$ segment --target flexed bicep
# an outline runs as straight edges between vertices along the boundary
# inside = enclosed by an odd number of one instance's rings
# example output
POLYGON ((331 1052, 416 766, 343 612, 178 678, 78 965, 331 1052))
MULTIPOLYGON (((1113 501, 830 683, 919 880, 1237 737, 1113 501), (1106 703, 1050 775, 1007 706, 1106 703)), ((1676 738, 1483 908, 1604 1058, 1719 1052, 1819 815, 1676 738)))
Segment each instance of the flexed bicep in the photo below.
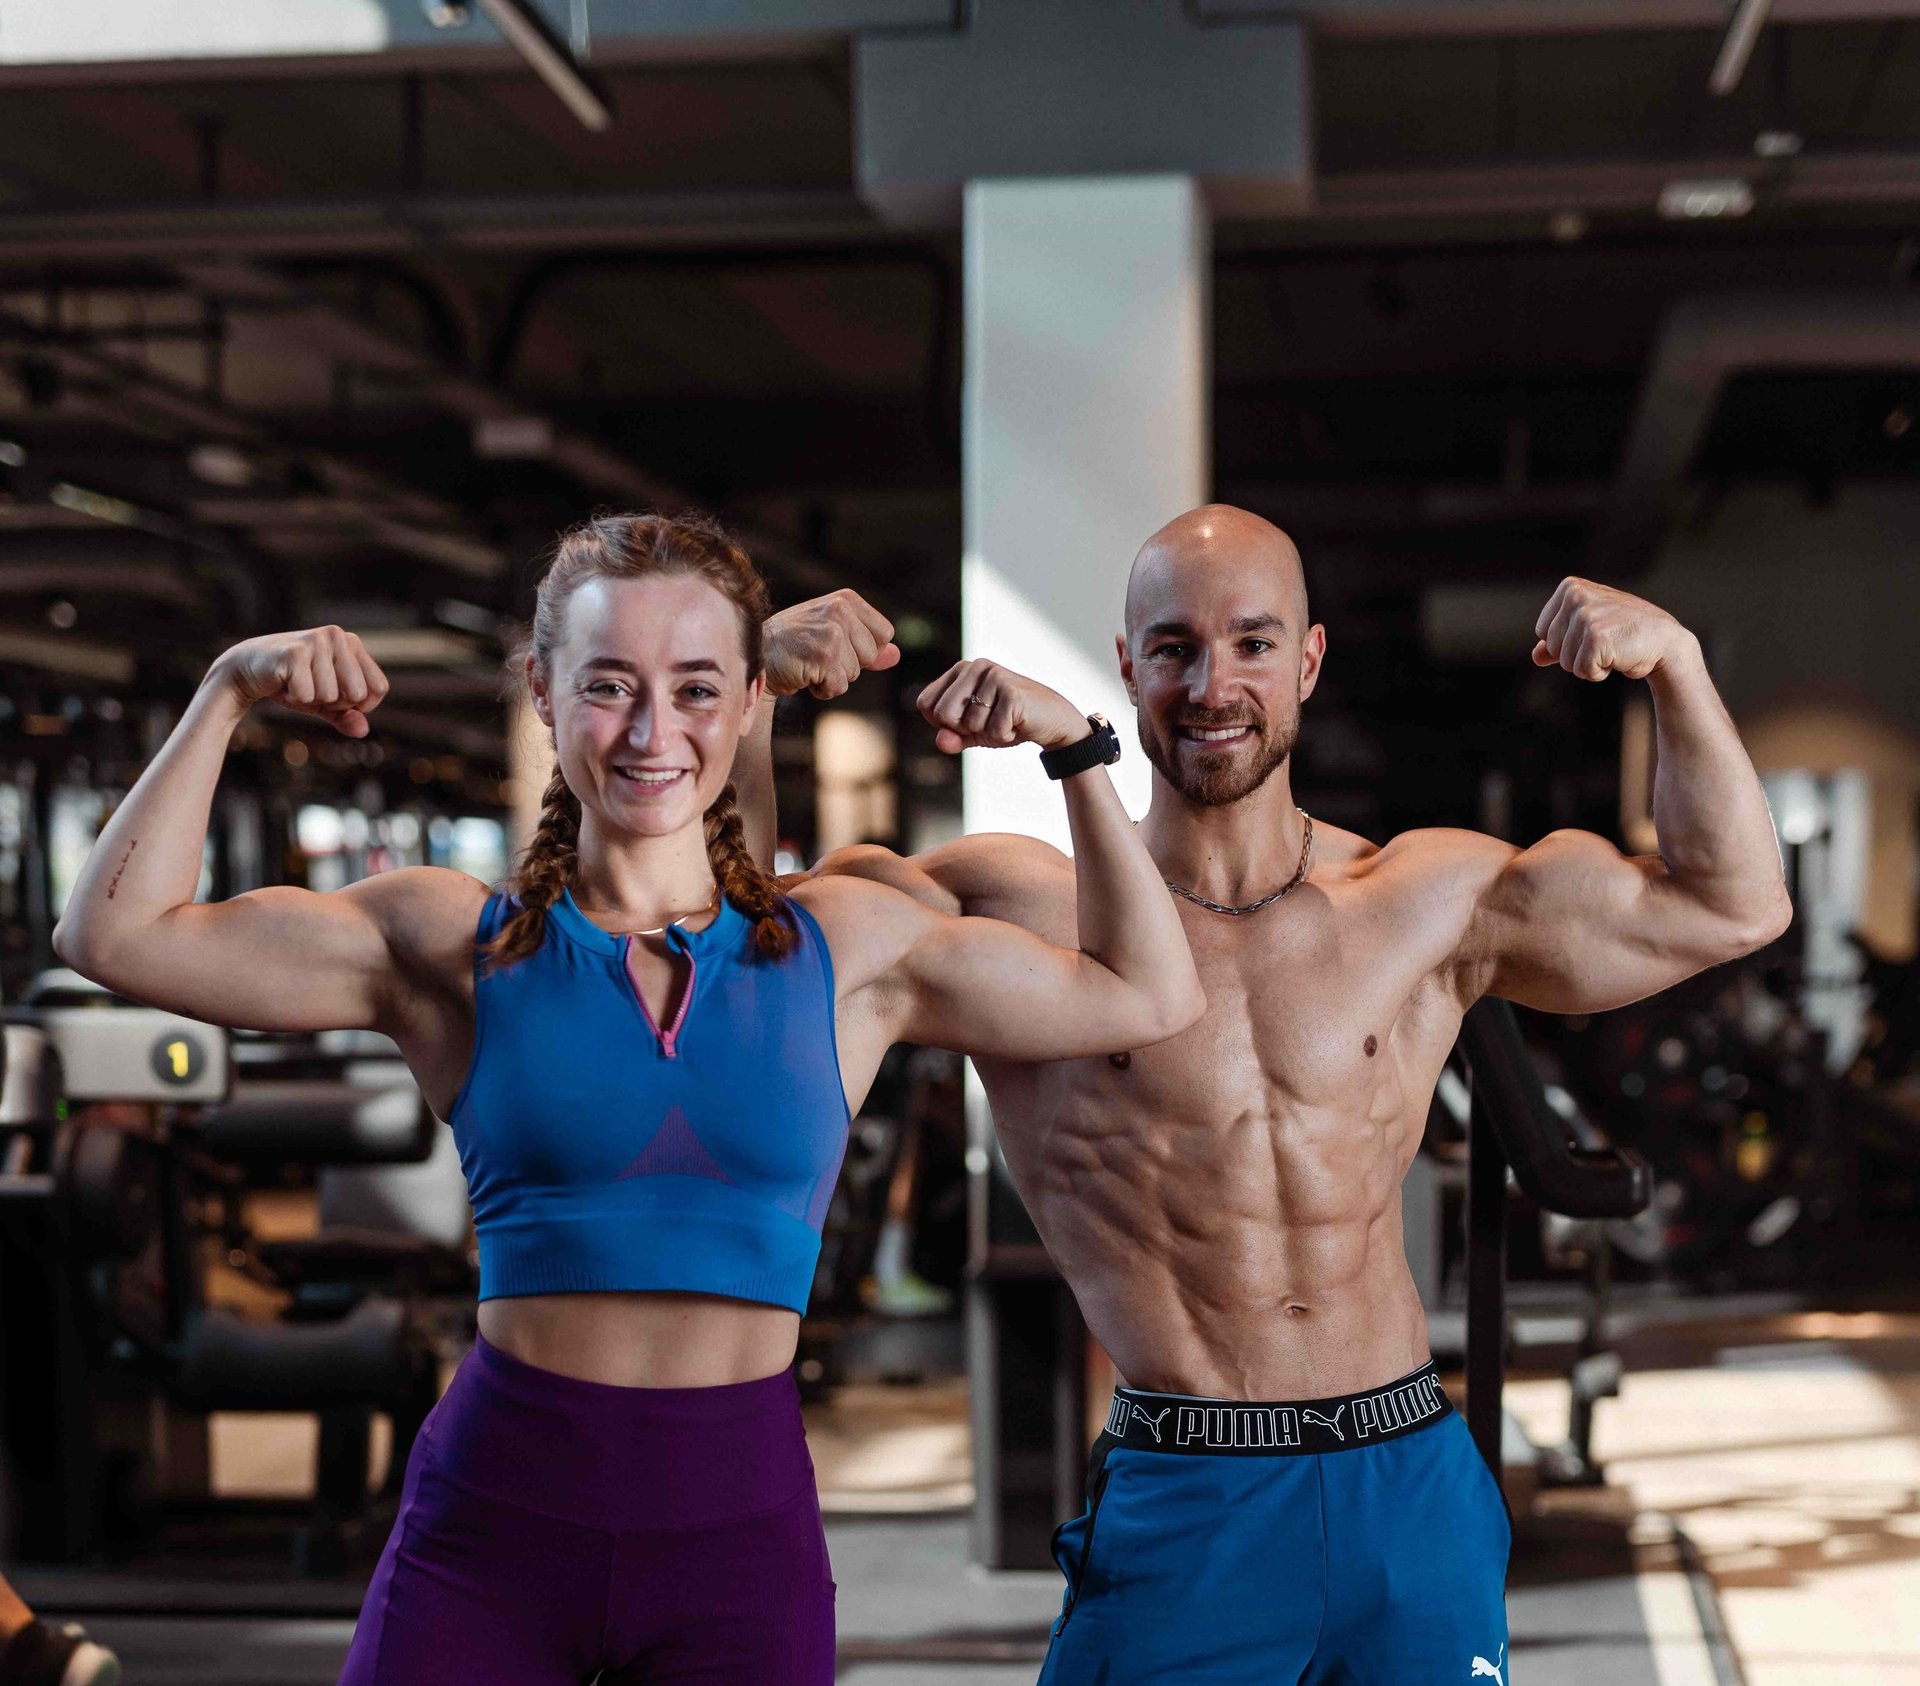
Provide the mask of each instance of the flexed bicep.
POLYGON ((1459 956, 1467 995, 1492 994, 1544 1012, 1571 1013, 1606 1011, 1658 992, 1729 956, 1726 921, 1677 883, 1659 856, 1629 856, 1597 834, 1569 829, 1550 834, 1526 850, 1483 839, 1500 853, 1477 896, 1459 956))

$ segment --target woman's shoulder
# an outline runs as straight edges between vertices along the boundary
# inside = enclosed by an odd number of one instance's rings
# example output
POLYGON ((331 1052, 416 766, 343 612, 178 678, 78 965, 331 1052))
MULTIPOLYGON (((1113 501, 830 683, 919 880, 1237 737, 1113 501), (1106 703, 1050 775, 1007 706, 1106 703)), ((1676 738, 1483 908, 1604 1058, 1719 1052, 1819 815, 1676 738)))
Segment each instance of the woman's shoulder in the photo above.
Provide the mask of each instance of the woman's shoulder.
POLYGON ((495 892, 470 874, 449 868, 424 866, 399 868, 358 882, 345 891, 364 904, 377 920, 397 961, 437 969, 457 963, 463 967, 470 964, 471 946, 482 910, 495 892))
POLYGON ((861 973, 883 970, 911 945, 928 922, 942 917, 924 907, 903 891, 872 879, 836 875, 804 877, 781 882, 785 895, 815 921, 834 955, 837 970, 861 973))

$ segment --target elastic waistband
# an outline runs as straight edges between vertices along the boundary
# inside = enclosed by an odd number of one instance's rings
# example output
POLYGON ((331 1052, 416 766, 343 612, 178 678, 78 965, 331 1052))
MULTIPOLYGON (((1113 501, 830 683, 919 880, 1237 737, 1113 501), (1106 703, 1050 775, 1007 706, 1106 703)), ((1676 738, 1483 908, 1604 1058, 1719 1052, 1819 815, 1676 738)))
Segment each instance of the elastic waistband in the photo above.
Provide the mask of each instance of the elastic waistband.
POLYGON ((771 1510, 809 1488, 812 1480, 796 1384, 790 1371, 748 1382, 700 1388, 627 1387, 576 1379, 519 1360, 481 1340, 469 1354, 429 1419, 421 1441, 425 1455, 438 1471, 480 1492, 563 1520, 616 1531, 701 1526, 771 1510))
POLYGON ((1247 1402, 1117 1388, 1100 1440, 1103 1447, 1189 1455, 1270 1456, 1316 1455, 1378 1444, 1413 1433, 1449 1415, 1454 1409, 1439 1380, 1434 1362, 1381 1387, 1349 1395, 1309 1401, 1247 1402))
POLYGON ((676 1388, 609 1384, 568 1376, 514 1357, 477 1334, 469 1361, 483 1371, 493 1386, 542 1407, 590 1413, 600 1420, 637 1428, 665 1423, 709 1424, 764 1418, 768 1413, 787 1414, 797 1405, 797 1385, 790 1369, 745 1382, 676 1388))

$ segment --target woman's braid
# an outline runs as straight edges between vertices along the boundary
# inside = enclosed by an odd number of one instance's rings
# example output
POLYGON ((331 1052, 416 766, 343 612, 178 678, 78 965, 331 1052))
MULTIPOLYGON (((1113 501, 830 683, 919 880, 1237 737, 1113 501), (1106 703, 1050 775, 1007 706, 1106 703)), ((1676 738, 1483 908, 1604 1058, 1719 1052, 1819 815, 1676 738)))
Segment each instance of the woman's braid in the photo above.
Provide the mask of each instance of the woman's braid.
POLYGON ((710 864, 722 894, 755 924, 754 937, 758 952, 765 958, 780 960, 793 952, 797 939, 787 901, 773 877, 757 866, 745 844, 743 824, 738 812, 735 786, 729 782, 704 816, 706 845, 710 864))
POLYGON ((557 764, 544 794, 539 822, 515 872, 508 879, 506 887, 519 903, 519 909, 482 950, 490 969, 514 963, 534 953, 543 941, 547 911, 570 885, 574 874, 581 811, 557 764))

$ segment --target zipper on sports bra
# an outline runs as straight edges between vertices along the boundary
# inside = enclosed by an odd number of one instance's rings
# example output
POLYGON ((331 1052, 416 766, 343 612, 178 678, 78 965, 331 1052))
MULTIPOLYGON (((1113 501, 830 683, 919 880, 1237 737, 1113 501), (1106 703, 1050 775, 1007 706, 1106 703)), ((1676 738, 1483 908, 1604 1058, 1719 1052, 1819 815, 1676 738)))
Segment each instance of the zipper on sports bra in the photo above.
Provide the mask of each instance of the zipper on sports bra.
MULTIPOLYGON (((665 1058, 676 1058, 676 1042, 686 1018, 694 992, 697 972, 697 963, 691 949, 681 948, 688 962, 688 977, 671 1025, 663 1031, 658 1024, 640 989, 631 969, 631 933, 623 936, 621 953, 622 971, 633 997, 649 1027, 655 1034, 665 1058)), ((668 947, 674 947, 671 928, 668 935, 668 947)))

